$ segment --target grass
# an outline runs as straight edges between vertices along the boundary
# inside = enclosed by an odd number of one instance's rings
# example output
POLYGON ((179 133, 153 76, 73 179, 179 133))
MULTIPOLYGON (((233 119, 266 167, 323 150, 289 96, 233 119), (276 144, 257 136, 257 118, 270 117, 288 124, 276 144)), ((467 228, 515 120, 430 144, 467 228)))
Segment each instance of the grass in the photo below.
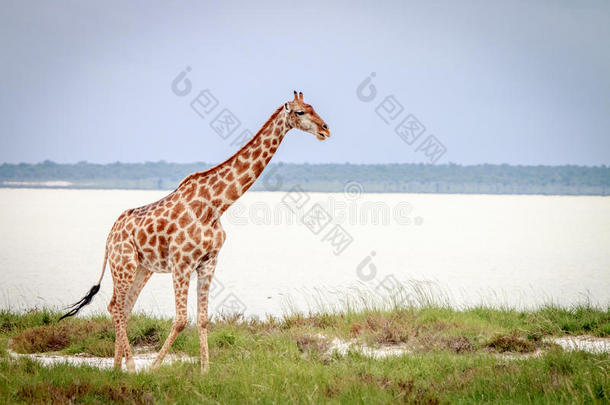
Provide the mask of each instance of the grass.
MULTIPOLYGON (((210 325, 209 341, 211 360, 209 375, 200 376, 198 363, 177 363, 163 366, 157 372, 132 374, 83 366, 58 365, 46 367, 26 358, 10 359, 7 351, 10 338, 11 350, 24 353, 56 351, 64 354, 84 353, 112 357, 114 333, 110 319, 103 316, 70 319, 56 323, 59 314, 43 310, 21 314, 0 310, 0 403, 317 403, 610 403, 610 360, 608 355, 566 351, 545 341, 544 337, 586 334, 601 337, 610 336, 610 311, 583 306, 568 309, 550 306, 534 311, 521 311, 480 307, 460 311, 440 306, 426 306, 412 309, 365 310, 305 315, 299 314, 261 320, 247 319, 237 316, 214 319, 210 325), (374 346, 402 344, 414 350, 411 354, 381 359, 371 359, 354 350, 343 356, 327 352, 332 336, 374 346), (504 353, 537 353, 541 355, 509 359, 504 353)), ((135 315, 130 319, 128 334, 132 345, 158 351, 169 331, 172 320, 135 315)), ((196 327, 190 325, 176 340, 172 351, 198 356, 199 346, 196 327)))

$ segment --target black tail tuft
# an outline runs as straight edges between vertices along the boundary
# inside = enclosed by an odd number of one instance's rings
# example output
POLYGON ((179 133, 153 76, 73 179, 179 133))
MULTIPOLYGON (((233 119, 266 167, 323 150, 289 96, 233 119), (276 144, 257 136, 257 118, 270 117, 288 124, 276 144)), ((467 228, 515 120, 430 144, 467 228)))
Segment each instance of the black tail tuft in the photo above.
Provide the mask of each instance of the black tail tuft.
POLYGON ((68 307, 72 309, 69 312, 63 315, 59 320, 60 321, 65 318, 76 315, 83 307, 89 304, 92 300, 95 294, 97 294, 100 289, 100 283, 92 287, 86 295, 86 296, 74 304, 68 307))

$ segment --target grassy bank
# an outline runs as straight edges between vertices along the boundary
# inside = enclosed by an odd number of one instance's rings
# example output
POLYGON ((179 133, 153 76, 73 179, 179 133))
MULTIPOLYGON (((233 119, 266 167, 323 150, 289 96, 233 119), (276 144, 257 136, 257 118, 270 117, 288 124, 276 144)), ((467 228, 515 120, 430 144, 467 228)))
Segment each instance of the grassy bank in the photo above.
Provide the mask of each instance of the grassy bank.
MULTIPOLYGON (((55 351, 67 354, 86 353, 98 356, 112 356, 114 333, 110 319, 102 316, 67 320, 57 324, 58 313, 35 311, 24 314, 0 311, 0 403, 103 403, 112 402, 143 403, 482 403, 608 403, 610 399, 610 360, 608 355, 565 351, 547 340, 551 336, 582 335, 610 337, 610 311, 584 307, 568 309, 549 307, 527 312, 481 308, 458 311, 447 308, 427 307, 416 309, 398 309, 390 311, 367 311, 305 316, 297 315, 261 320, 245 320, 240 317, 216 318, 210 325, 210 373, 201 377, 198 362, 166 365, 154 373, 130 374, 84 366, 58 365, 46 368, 29 359, 10 359, 8 349, 23 353, 55 351), (328 350, 334 337, 373 347, 403 344, 413 353, 373 360, 354 349, 343 356, 328 350)), ((170 328, 171 320, 138 316, 130 320, 128 334, 132 345, 153 350, 159 349, 170 328)), ((196 327, 190 326, 179 337, 173 347, 175 351, 198 357, 199 349, 196 327)))

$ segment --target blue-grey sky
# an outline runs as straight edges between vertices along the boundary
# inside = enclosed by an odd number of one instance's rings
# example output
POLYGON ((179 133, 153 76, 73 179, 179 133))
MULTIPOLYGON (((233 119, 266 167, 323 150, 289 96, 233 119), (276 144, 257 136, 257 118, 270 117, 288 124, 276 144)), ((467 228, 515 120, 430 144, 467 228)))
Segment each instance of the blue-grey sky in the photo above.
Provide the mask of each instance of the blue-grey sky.
POLYGON ((44 2, 3 0, 0 15, 0 162, 37 162, 47 159, 63 162, 222 161, 237 149, 231 142, 244 128, 255 132, 276 108, 291 98, 292 89, 300 90, 332 129, 332 139, 320 143, 312 134, 290 131, 275 157, 274 162, 350 162, 354 163, 427 162, 426 155, 416 147, 432 134, 447 148, 437 163, 583 164, 588 165, 610 164, 610 1, 439 1, 345 2, 311 1, 244 2, 64 1, 44 2), (242 122, 239 128, 225 141, 212 130, 209 123, 226 107, 242 122), (394 132, 396 124, 411 113, 427 130, 410 146, 394 132), (190 108, 190 102, 207 88, 220 104, 203 119, 190 108), (405 108, 387 124, 374 112, 384 98, 391 95, 405 108), (182 98, 173 93, 170 83, 188 66, 192 91, 182 98), (357 98, 356 87, 373 72, 376 98, 368 103, 357 98))

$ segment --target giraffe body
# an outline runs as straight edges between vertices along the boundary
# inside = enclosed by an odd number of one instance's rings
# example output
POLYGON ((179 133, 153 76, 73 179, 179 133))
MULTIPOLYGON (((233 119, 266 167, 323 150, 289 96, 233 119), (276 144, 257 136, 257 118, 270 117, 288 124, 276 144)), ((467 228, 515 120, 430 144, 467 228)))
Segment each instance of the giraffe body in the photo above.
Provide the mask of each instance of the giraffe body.
MULTIPOLYGON (((295 93, 295 99, 278 108, 251 140, 226 161, 208 170, 191 174, 182 181, 176 190, 160 200, 151 204, 123 212, 115 222, 107 239, 102 280, 107 259, 113 279, 113 295, 108 307, 113 319, 116 331, 114 366, 120 369, 124 355, 128 371, 135 371, 135 366, 126 331, 127 320, 140 292, 153 273, 171 273, 175 294, 176 316, 169 335, 153 364, 153 369, 159 366, 179 333, 187 325, 187 295, 192 272, 197 272, 197 296, 198 304, 197 323, 200 337, 201 367, 203 373, 209 366, 207 338, 208 310, 208 295, 219 252, 225 240, 226 235, 220 223, 220 217, 255 181, 269 162, 287 132, 294 127, 314 134, 321 140, 331 136, 328 127, 309 105, 303 103, 302 94, 295 93)), ((99 282, 85 298, 77 303, 72 311, 63 317, 74 315, 81 307, 89 302, 99 287, 99 282)))

